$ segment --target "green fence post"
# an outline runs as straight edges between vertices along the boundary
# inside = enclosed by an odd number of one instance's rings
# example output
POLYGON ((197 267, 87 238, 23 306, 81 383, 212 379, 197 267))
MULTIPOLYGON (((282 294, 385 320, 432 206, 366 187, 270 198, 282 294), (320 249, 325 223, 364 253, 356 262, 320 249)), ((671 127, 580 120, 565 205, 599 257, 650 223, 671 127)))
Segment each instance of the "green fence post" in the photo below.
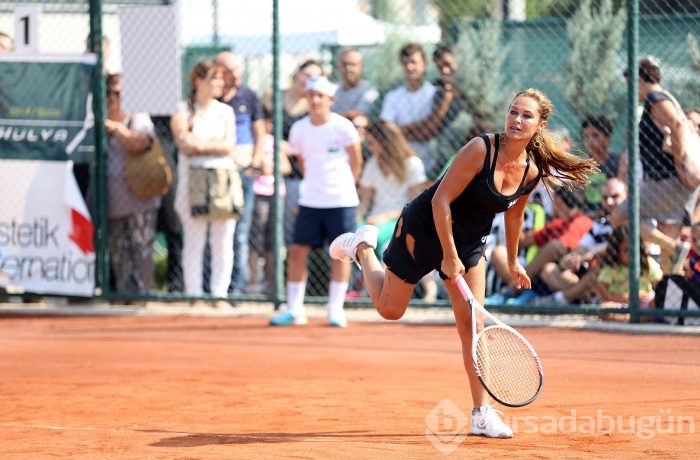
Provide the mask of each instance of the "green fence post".
POLYGON ((94 127, 95 143, 95 160, 91 170, 91 175, 93 184, 92 197, 94 201, 94 218, 96 257, 95 288, 99 296, 103 296, 109 289, 109 280, 107 231, 106 168, 105 157, 106 129, 104 124, 105 114, 105 81, 103 73, 103 56, 102 43, 103 39, 102 28, 102 0, 90 0, 89 5, 90 27, 90 49, 96 54, 97 59, 93 74, 92 90, 93 94, 93 108, 95 123, 94 127))
POLYGON ((273 66, 273 121, 274 143, 274 184, 273 211, 275 227, 274 238, 273 260, 274 266, 272 295, 275 311, 279 308, 284 298, 284 267, 283 248, 285 244, 283 232, 284 227, 283 214, 284 203, 280 193, 280 184, 283 179, 281 175, 279 164, 279 148, 283 133, 282 128, 282 103, 280 89, 280 47, 279 0, 273 0, 273 30, 272 34, 273 66))
POLYGON ((628 0, 628 24, 627 28, 628 38, 628 79, 627 83, 628 95, 628 105, 627 109, 629 158, 628 165, 628 194, 630 242, 629 248, 630 254, 629 277, 629 294, 630 322, 635 323, 639 322, 640 253, 639 184, 636 179, 639 171, 638 161, 639 157, 639 129, 637 119, 638 93, 638 66, 637 61, 639 33, 639 7, 638 0, 628 0))

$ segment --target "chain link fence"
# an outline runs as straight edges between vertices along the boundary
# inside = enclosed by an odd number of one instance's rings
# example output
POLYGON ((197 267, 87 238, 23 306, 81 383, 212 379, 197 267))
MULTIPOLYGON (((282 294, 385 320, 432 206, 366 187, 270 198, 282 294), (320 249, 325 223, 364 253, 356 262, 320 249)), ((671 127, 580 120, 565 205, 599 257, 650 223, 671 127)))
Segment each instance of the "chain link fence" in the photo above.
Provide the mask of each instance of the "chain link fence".
MULTIPOLYGON (((614 204, 609 179, 616 176, 629 191, 638 190, 627 174, 631 168, 644 183, 665 167, 647 162, 643 147, 655 141, 640 137, 640 153, 628 145, 628 85, 623 72, 628 68, 629 32, 638 23, 638 56, 653 56, 652 62, 662 72, 661 86, 675 96, 685 110, 700 107, 700 1, 646 0, 638 2, 639 17, 631 18, 628 8, 633 3, 619 0, 486 0, 466 2, 455 0, 371 0, 255 2, 248 4, 237 0, 183 1, 100 2, 104 73, 122 73, 124 111, 148 113, 174 172, 183 158, 172 137, 171 116, 190 93, 190 72, 196 64, 228 51, 235 53, 231 68, 241 75, 236 84, 248 87, 258 98, 235 103, 239 144, 255 145, 255 137, 276 134, 283 153, 291 124, 309 111, 302 93, 308 75, 324 74, 346 90, 334 108, 358 127, 361 135, 379 120, 394 122, 421 161, 395 181, 385 174, 392 160, 378 160, 379 151, 401 156, 386 145, 397 142, 376 132, 363 142, 364 178, 359 181, 362 203, 356 220, 379 223, 387 236, 401 208, 389 208, 419 192, 418 178, 425 177, 424 187, 438 179, 457 150, 478 133, 502 129, 505 110, 517 90, 536 87, 550 97, 556 110, 547 127, 571 143, 571 150, 596 157, 603 167, 581 197, 566 197, 597 225, 614 204), (282 118, 271 124, 275 101, 280 101, 282 118), (279 40, 273 40, 273 15, 279 14, 279 40), (279 70, 279 84, 275 86, 275 69, 279 70)), ((102 287, 108 298, 225 298, 231 300, 283 300, 286 250, 292 242, 298 188, 304 186, 296 160, 291 156, 290 172, 278 161, 287 195, 269 196, 270 184, 251 194, 250 230, 239 222, 231 280, 224 295, 210 292, 211 265, 221 263, 218 252, 204 245, 201 289, 188 293, 183 279, 192 261, 182 257, 183 230, 176 208, 177 177, 169 193, 159 200, 153 246, 154 283, 138 292, 120 292, 107 275, 102 287)), ((596 282, 585 293, 562 300, 562 292, 580 282, 590 264, 611 264, 597 259, 580 260, 572 267, 561 264, 565 254, 577 252, 578 243, 564 249, 537 271, 537 297, 521 298, 510 292, 492 262, 487 295, 501 295, 493 301, 500 307, 550 312, 571 312, 573 303, 598 304, 608 293, 600 293, 596 282)), ((645 256, 649 253, 667 276, 680 270, 675 256, 688 252, 682 241, 691 243, 690 224, 695 221, 694 196, 676 199, 679 188, 659 188, 653 193, 668 194, 669 209, 659 209, 630 224, 632 239, 641 233, 642 278, 658 281, 657 273, 649 274, 645 256)), ((31 2, 41 6, 38 52, 43 54, 84 53, 90 47, 90 2, 69 2, 31 2)), ((89 156, 79 162, 91 167, 91 184, 103 193, 85 190, 99 228, 109 228, 108 182, 110 163, 108 152, 104 164, 89 156)), ((331 268, 325 246, 311 251, 308 264, 307 301, 326 302, 331 268)), ((527 220, 532 231, 544 228, 557 215, 551 201, 561 199, 540 190, 527 220)), ((432 274, 416 287, 415 304, 448 305, 442 282, 432 274)), ((17 28, 15 8, 25 2, 0 2, 0 31, 17 40, 23 32, 17 28)), ((351 274, 347 303, 368 304, 359 271, 351 274)), ((502 237, 495 227, 486 253, 498 252, 502 237)), ((585 255, 605 241, 610 225, 596 234, 585 255)), ((244 181, 252 190, 261 168, 256 164, 244 181)), ((666 309, 684 303, 665 294, 666 309)), ((625 305, 630 293, 622 289, 617 304, 625 305)), ((535 249, 523 252, 526 264, 535 258, 535 249)), ((231 84, 232 74, 226 74, 223 82, 231 84)), ((642 211, 648 196, 641 195, 642 211)))

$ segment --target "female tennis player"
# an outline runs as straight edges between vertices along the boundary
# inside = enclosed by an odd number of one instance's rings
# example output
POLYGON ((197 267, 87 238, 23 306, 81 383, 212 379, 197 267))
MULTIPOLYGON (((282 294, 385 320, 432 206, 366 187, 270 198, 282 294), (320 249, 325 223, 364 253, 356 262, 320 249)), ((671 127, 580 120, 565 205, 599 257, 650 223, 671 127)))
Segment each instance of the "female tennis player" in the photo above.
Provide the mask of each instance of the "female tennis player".
MULTIPOLYGON (((506 114, 504 132, 487 134, 474 138, 461 148, 445 175, 432 186, 405 206, 383 258, 386 269, 375 255, 377 228, 369 225, 360 227, 353 233, 345 233, 334 240, 329 249, 332 259, 354 261, 362 267, 365 286, 379 314, 386 319, 395 320, 401 318, 406 310, 416 285, 423 276, 436 268, 445 282, 451 301, 462 346, 463 361, 467 372, 474 406, 471 422, 471 434, 507 439, 512 436, 512 431, 488 403, 488 395, 480 383, 472 365, 471 348, 472 335, 470 309, 454 280, 462 274, 478 301, 483 304, 485 292, 485 243, 496 213, 505 212, 506 242, 510 273, 517 288, 530 288, 530 279, 518 261, 518 241, 524 217, 523 213, 529 194, 541 179, 550 187, 584 187, 588 182, 587 176, 597 171, 596 161, 567 153, 560 145, 560 141, 545 129, 553 108, 548 97, 535 88, 516 93, 506 114)), ((478 328, 484 327, 480 318, 478 328)))

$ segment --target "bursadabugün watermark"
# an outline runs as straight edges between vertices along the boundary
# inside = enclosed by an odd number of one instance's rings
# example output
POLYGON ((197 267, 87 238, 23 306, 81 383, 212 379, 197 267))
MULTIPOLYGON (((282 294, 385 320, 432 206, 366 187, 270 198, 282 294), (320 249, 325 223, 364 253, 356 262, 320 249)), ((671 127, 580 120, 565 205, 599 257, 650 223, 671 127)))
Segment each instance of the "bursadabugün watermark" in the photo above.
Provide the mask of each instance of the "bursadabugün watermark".
POLYGON ((659 435, 684 433, 695 434, 695 421, 694 416, 674 415, 671 409, 659 409, 658 414, 650 415, 620 415, 612 416, 605 413, 603 409, 597 409, 595 415, 579 415, 576 409, 572 409, 569 414, 560 417, 548 416, 503 416, 504 422, 510 426, 514 433, 530 433, 560 434, 564 433, 599 434, 611 433, 632 434, 641 439, 652 439, 659 435))
MULTIPOLYGON (((672 409, 659 409, 657 414, 645 415, 607 415, 603 409, 597 409, 594 415, 579 414, 576 409, 572 409, 568 415, 559 416, 509 415, 503 416, 503 421, 511 427, 514 435, 539 433, 546 434, 565 434, 569 433, 590 434, 608 434, 612 433, 631 434, 641 439, 652 439, 659 435, 676 434, 696 434, 695 418, 691 416, 673 414, 672 409)), ((442 454, 447 455, 455 450, 468 436, 468 417, 450 399, 444 399, 426 417, 426 437, 442 454)))

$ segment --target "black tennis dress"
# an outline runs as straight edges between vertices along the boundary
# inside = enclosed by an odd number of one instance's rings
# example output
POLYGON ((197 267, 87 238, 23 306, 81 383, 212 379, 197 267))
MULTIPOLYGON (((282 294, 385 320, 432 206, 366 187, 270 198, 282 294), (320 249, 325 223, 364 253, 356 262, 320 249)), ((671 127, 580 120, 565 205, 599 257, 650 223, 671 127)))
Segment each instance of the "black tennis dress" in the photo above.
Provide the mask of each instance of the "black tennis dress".
MULTIPOLYGON (((494 182, 493 173, 499 153, 499 134, 495 134, 495 147, 493 159, 489 164, 491 144, 487 135, 480 136, 485 142, 487 151, 482 168, 459 196, 451 203, 452 225, 453 236, 459 257, 466 269, 475 266, 484 253, 487 238, 490 233, 493 220, 496 214, 507 210, 516 203, 520 196, 529 194, 540 181, 541 172, 529 183, 525 184, 531 161, 529 152, 523 177, 516 191, 511 195, 503 195, 497 191, 494 182)), ((440 271, 443 255, 433 216, 431 202, 442 178, 405 206, 399 219, 392 238, 383 256, 383 260, 389 270, 405 281, 416 285, 422 277, 434 270, 438 270, 443 279, 448 278, 440 271), (411 255, 406 244, 406 235, 411 235, 415 240, 414 254, 415 260, 411 255)))

